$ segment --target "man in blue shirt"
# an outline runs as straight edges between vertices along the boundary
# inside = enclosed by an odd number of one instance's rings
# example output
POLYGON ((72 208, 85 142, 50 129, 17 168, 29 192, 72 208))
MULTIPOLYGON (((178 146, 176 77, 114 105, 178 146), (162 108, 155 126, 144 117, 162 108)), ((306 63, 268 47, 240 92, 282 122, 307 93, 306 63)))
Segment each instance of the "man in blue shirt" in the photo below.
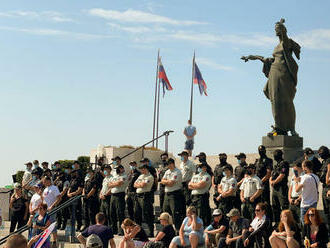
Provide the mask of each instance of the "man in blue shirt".
POLYGON ((191 120, 188 120, 188 126, 185 127, 184 132, 183 132, 186 137, 185 148, 189 154, 190 157, 192 155, 192 151, 194 147, 194 137, 196 134, 196 127, 192 125, 192 124, 191 120))

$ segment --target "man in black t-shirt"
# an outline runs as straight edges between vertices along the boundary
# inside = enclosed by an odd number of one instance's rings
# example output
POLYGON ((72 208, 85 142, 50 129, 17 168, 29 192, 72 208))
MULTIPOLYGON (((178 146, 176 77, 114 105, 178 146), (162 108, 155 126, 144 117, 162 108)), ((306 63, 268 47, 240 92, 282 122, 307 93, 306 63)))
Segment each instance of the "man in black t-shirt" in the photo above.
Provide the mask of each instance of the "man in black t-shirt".
POLYGON ((141 174, 139 170, 137 168, 137 163, 134 161, 132 161, 128 164, 130 165, 130 169, 128 173, 127 174, 129 183, 128 184, 127 191, 127 195, 126 202, 128 214, 131 220, 137 221, 135 219, 135 217, 134 210, 136 198, 136 189, 134 186, 134 184, 137 179, 140 175, 141 174))
POLYGON ((326 214, 328 225, 330 222, 330 213, 329 215, 330 207, 330 199, 329 195, 330 195, 329 191, 330 191, 329 177, 330 171, 329 173, 328 169, 330 166, 330 153, 328 147, 324 146, 321 146, 318 151, 318 153, 322 160, 322 165, 320 175, 320 180, 322 183, 323 188, 322 189, 322 197, 325 216, 326 214))
POLYGON ((223 214, 223 212, 219 209, 215 209, 213 212, 213 221, 204 231, 204 235, 205 243, 206 247, 213 247, 213 245, 214 245, 218 246, 218 242, 221 237, 225 238, 228 232, 229 225, 229 221, 228 220, 223 214))

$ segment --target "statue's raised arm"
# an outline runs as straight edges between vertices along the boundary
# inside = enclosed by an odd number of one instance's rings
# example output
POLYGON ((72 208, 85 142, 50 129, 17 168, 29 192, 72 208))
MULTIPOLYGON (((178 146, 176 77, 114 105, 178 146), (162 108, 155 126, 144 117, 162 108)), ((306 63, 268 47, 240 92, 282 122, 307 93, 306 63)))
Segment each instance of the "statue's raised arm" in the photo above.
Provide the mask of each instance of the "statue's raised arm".
POLYGON ((264 58, 263 56, 255 55, 251 55, 247 56, 243 56, 240 58, 246 62, 248 62, 250 60, 259 60, 263 62, 264 62, 264 58))

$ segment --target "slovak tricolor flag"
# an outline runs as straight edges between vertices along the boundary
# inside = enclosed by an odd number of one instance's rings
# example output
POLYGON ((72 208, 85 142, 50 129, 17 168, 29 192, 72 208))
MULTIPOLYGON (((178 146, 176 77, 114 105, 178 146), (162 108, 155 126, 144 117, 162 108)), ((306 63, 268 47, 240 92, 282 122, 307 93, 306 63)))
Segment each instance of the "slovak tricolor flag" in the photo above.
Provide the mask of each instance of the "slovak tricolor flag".
POLYGON ((206 92, 207 87, 205 81, 204 81, 201 73, 196 63, 194 61, 194 67, 193 80, 194 84, 198 84, 200 93, 202 96, 203 92, 206 97, 207 95, 207 90, 206 92))
POLYGON ((158 77, 161 83, 162 83, 163 89, 163 98, 165 94, 165 88, 169 91, 173 90, 173 89, 169 81, 165 72, 164 66, 163 66, 160 57, 159 60, 159 66, 158 77))

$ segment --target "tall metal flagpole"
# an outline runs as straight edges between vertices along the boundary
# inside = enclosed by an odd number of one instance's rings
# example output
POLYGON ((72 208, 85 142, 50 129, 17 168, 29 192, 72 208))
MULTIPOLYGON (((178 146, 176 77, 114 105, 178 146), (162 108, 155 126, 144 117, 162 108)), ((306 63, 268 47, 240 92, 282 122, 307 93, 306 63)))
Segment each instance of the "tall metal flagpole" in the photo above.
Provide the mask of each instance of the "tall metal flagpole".
MULTIPOLYGON (((156 129, 156 137, 158 137, 159 133, 158 135, 159 127, 159 110, 160 94, 160 81, 158 77, 158 86, 157 101, 157 114, 156 129)), ((156 148, 158 148, 158 138, 156 141, 156 148)), ((159 69, 159 65, 158 66, 158 71, 159 69)), ((159 60, 158 63, 159 64, 159 60)), ((159 59, 160 61, 160 58, 159 59)))
POLYGON ((194 74, 195 58, 195 50, 194 52, 192 66, 192 76, 191 89, 191 93, 190 108, 190 119, 189 119, 192 124, 192 116, 193 100, 193 84, 194 74))
MULTIPOLYGON (((156 107, 157 101, 157 95, 158 79, 159 63, 159 57, 160 49, 158 49, 157 63, 156 76, 155 90, 154 103, 154 109, 153 126, 153 138, 152 147, 154 147, 155 132, 156 120, 156 113, 157 105, 156 107)), ((158 137, 157 135, 156 137, 158 137)))

